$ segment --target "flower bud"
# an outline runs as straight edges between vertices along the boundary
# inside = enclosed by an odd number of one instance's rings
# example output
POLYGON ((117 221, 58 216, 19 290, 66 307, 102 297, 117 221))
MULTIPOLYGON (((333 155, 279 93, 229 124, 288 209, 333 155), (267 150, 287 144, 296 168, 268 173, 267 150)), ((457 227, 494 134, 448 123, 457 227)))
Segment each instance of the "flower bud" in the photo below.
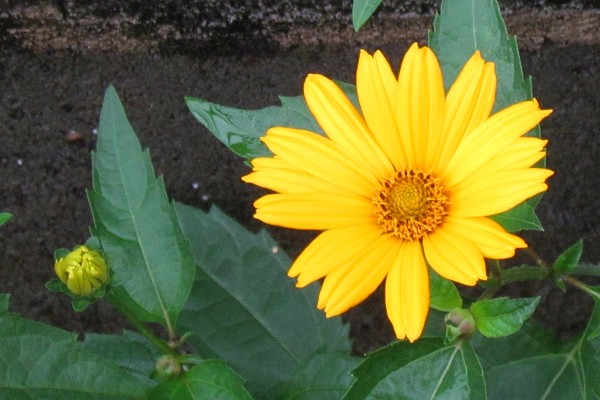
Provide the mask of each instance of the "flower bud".
POLYGON ((171 378, 176 377, 182 372, 182 368, 180 363, 174 356, 170 355, 163 355, 156 361, 155 366, 155 371, 158 378, 163 381, 171 378))
POLYGON ((459 338, 468 339, 476 332, 476 322, 471 312, 466 309, 457 308, 452 310, 446 315, 444 319, 446 323, 446 337, 448 341, 452 342, 459 338))
POLYGON ((90 249, 85 246, 81 246, 76 248, 64 257, 56 260, 54 267, 56 274, 59 278, 67 287, 73 293, 80 296, 89 296, 107 283, 109 279, 109 273, 107 265, 103 257, 96 251, 90 249))

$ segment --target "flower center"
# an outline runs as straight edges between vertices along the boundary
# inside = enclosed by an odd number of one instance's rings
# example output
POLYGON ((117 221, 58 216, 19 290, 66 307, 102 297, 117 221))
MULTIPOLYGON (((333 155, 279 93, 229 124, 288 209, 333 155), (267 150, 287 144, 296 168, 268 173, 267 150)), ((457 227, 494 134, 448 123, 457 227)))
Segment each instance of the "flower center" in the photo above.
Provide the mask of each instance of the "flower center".
POLYGON ((420 240, 443 222, 443 218, 447 213, 446 208, 449 203, 448 198, 444 192, 444 186, 431 174, 418 171, 409 170, 397 172, 393 177, 382 182, 372 201, 375 206, 377 219, 385 233, 391 233, 395 236, 410 241, 420 240))

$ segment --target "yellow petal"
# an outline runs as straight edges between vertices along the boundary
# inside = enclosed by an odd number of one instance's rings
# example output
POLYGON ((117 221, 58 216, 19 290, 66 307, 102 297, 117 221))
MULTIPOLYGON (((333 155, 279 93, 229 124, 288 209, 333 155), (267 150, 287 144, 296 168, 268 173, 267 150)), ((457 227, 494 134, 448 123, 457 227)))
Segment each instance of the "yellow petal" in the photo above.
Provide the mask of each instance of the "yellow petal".
POLYGON ((375 239, 382 234, 381 227, 376 224, 366 224, 343 228, 333 229, 323 232, 309 244, 293 263, 288 273, 290 277, 298 277, 297 287, 303 287, 346 265, 367 247, 371 246, 375 239))
POLYGON ((532 137, 521 137, 506 147, 495 156, 491 158, 488 162, 472 174, 469 178, 476 174, 486 174, 490 172, 505 169, 510 169, 527 168, 532 166, 540 160, 546 155, 544 148, 548 141, 532 137))
POLYGON ((478 279, 485 280, 487 276, 483 256, 480 250, 469 240, 457 235, 450 231, 445 229, 445 224, 436 229, 431 235, 422 239, 423 247, 426 259, 430 266, 440 275, 447 279, 466 285, 471 286, 475 285, 478 279))
POLYGON ((361 254, 345 266, 334 271, 325 278, 319 297, 318 306, 326 312, 327 317, 338 315, 358 304, 375 291, 383 281, 395 257, 396 250, 400 244, 399 240, 389 235, 377 237, 361 254))
POLYGON ((280 127, 270 129, 262 139, 271 151, 297 168, 333 184, 339 185, 355 193, 371 195, 373 188, 377 186, 378 180, 366 168, 355 160, 332 141, 312 132, 296 129, 280 127))
POLYGON ((424 170, 430 170, 437 153, 442 150, 439 147, 439 135, 443 125, 444 115, 444 92, 441 69, 433 52, 427 47, 419 48, 415 43, 407 52, 402 63, 399 76, 398 102, 396 118, 409 167, 424 170))
POLYGON ((399 131, 407 167, 410 168, 416 168, 416 156, 417 152, 416 147, 419 143, 415 137, 415 133, 413 129, 412 114, 413 109, 412 100, 412 93, 414 78, 418 71, 415 66, 420 51, 417 43, 414 43, 406 53, 401 63, 398 82, 398 98, 396 104, 396 121, 399 131))
POLYGON ((446 166, 460 142, 464 138, 485 120, 489 116, 495 100, 496 88, 496 77, 493 63, 486 63, 477 50, 467 62, 452 85, 446 98, 444 125, 439 139, 440 149, 432 170, 438 172, 446 166))
POLYGON ((294 193, 290 194, 270 194, 262 197, 255 202, 256 211, 255 218, 273 225, 297 229, 321 230, 338 228, 369 223, 374 221, 372 210, 372 205, 369 200, 358 196, 352 196, 329 193, 294 193))
POLYGON ((357 95, 363 115, 377 142, 397 171, 407 168, 405 155, 395 117, 398 84, 390 65, 382 53, 378 51, 372 56, 361 49, 356 75, 357 95))
POLYGON ((319 124, 330 139, 341 147, 350 155, 352 159, 359 160, 362 165, 368 168, 376 177, 385 177, 392 168, 391 164, 384 153, 375 141, 363 118, 341 89, 331 80, 321 75, 309 74, 305 80, 304 93, 307 104, 310 110, 319 124))
POLYGON ((481 124, 461 142, 443 174, 444 183, 450 187, 455 185, 483 166, 495 156, 521 136, 534 127, 545 117, 550 114, 552 110, 540 110, 536 100, 522 102, 511 106, 493 115, 481 124))
POLYGON ((412 342, 419 338, 424 327, 429 307, 430 298, 428 272, 419 242, 403 242, 399 251, 386 279, 385 292, 386 309, 388 317, 394 328, 395 333, 398 339, 408 338, 412 342))
POLYGON ((484 257, 495 259, 503 259, 513 257, 517 248, 523 248, 527 247, 525 241, 519 237, 506 232, 499 224, 488 218, 460 218, 448 216, 444 222, 444 229, 449 232, 455 235, 471 241, 481 252, 484 257))
POLYGON ((298 168, 286 161, 278 157, 272 157, 270 158, 260 158, 252 161, 254 172, 242 177, 243 181, 268 189, 281 193, 288 193, 323 192, 347 193, 351 195, 353 193, 343 186, 330 183, 325 181, 319 177, 310 174, 298 168))
POLYGON ((453 188, 450 197, 450 206, 448 210, 450 215, 466 217, 491 216, 508 210, 537 194, 547 190, 546 179, 554 173, 550 170, 537 168, 522 168, 514 170, 503 170, 482 175, 474 174, 453 188))

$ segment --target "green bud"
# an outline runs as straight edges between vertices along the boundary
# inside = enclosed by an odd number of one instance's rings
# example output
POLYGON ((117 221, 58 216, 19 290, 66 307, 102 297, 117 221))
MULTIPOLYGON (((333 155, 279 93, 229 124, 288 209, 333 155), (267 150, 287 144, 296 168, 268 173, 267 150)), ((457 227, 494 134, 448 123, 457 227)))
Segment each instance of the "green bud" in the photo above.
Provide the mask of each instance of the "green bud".
POLYGON ((81 246, 76 248, 65 256, 55 261, 54 269, 57 276, 67 287, 73 293, 80 296, 89 296, 104 286, 109 281, 109 272, 108 267, 103 257, 96 251, 90 249, 85 246, 81 246))
POLYGON ((460 338, 468 339, 476 332, 476 322, 472 314, 468 309, 456 308, 445 315, 444 319, 446 323, 446 338, 450 343, 460 338))
POLYGON ((171 378, 176 377, 180 374, 182 370, 181 365, 175 357, 171 355, 163 355, 156 361, 155 365, 155 369, 157 377, 161 380, 166 380, 171 378))

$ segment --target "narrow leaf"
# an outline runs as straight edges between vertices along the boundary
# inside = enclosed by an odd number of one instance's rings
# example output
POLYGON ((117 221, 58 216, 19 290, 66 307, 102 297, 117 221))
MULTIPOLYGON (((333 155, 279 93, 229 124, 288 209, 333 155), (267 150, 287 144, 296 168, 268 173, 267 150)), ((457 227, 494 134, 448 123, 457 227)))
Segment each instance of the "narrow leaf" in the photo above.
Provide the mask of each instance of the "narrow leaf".
MULTIPOLYGON (((455 80, 463 66, 476 50, 480 51, 485 60, 494 62, 498 81, 494 111, 498 111, 512 104, 532 98, 531 79, 524 79, 517 43, 515 37, 509 37, 498 4, 496 0, 476 0, 454 1, 444 0, 441 5, 441 10, 434 20, 434 29, 429 35, 429 44, 436 54, 442 68, 446 91, 455 80)), ((541 196, 537 196, 493 218, 510 232, 521 230, 542 230, 541 224, 533 211, 541 196)), ((541 136, 540 128, 536 127, 530 134, 537 137, 541 136)))
POLYGON ((600 276, 600 265, 598 264, 590 264, 582 263, 577 266, 571 273, 572 275, 595 276, 600 276))
POLYGON ((355 31, 358 31, 372 15, 379 6, 383 0, 353 0, 352 12, 352 16, 353 24, 355 31))
POLYGON ((353 372, 356 380, 343 400, 382 399, 431 399, 438 398, 461 399, 486 399, 486 389, 482 370, 476 355, 468 342, 458 342, 450 346, 445 346, 442 338, 423 338, 414 343, 399 342, 372 353, 353 372))
POLYGON ((252 398, 243 386, 243 379, 239 376, 221 360, 206 360, 190 369, 180 378, 164 382, 148 391, 148 398, 155 400, 201 400, 208 399, 231 400, 251 400, 252 398))
POLYGON ((122 299, 146 311, 144 319, 163 323, 167 326, 173 325, 188 296, 193 280, 194 268, 192 254, 167 198, 162 180, 155 177, 148 151, 142 151, 140 144, 125 114, 115 89, 111 86, 107 89, 101 114, 96 153, 92 154, 93 172, 93 190, 88 193, 95 225, 91 233, 98 237, 112 272, 112 284, 124 290, 116 291, 122 299))
POLYGON ((177 203, 176 210, 182 226, 191 243, 198 268, 194 285, 187 305, 181 315, 179 332, 193 332, 189 341, 204 358, 214 357, 223 359, 247 380, 247 388, 256 396, 274 398, 280 388, 293 379, 309 360, 317 354, 345 352, 349 354, 351 346, 348 336, 348 329, 339 318, 326 319, 321 311, 316 309, 316 298, 318 289, 316 285, 301 290, 294 287, 293 280, 285 275, 291 263, 289 259, 273 240, 264 232, 257 234, 250 233, 215 207, 208 213, 177 203))
POLYGON ((23 319, 15 315, 0 312, 0 388, 0 398, 13 400, 30 399, 59 400, 69 399, 88 400, 122 400, 145 399, 144 393, 148 386, 117 365, 84 350, 75 335, 47 325, 23 319))
POLYGON ((559 273, 563 274, 572 272, 578 265, 583 251, 583 240, 580 240, 577 242, 562 253, 557 259, 553 265, 553 270, 559 273))
POLYGON ((430 292, 431 294, 430 307, 437 310, 447 312, 462 306, 462 299, 454 283, 442 277, 431 268, 429 269, 430 281, 430 292))
POLYGON ((0 212, 0 226, 1 226, 11 219, 13 214, 7 213, 2 212, 1 214, 0 212))
POLYGON ((470 309, 476 322, 478 331, 485 336, 490 337, 497 337, 506 336, 514 333, 520 329, 525 321, 531 316, 539 302, 540 297, 524 298, 517 299, 499 298, 477 301, 470 306, 470 309))

